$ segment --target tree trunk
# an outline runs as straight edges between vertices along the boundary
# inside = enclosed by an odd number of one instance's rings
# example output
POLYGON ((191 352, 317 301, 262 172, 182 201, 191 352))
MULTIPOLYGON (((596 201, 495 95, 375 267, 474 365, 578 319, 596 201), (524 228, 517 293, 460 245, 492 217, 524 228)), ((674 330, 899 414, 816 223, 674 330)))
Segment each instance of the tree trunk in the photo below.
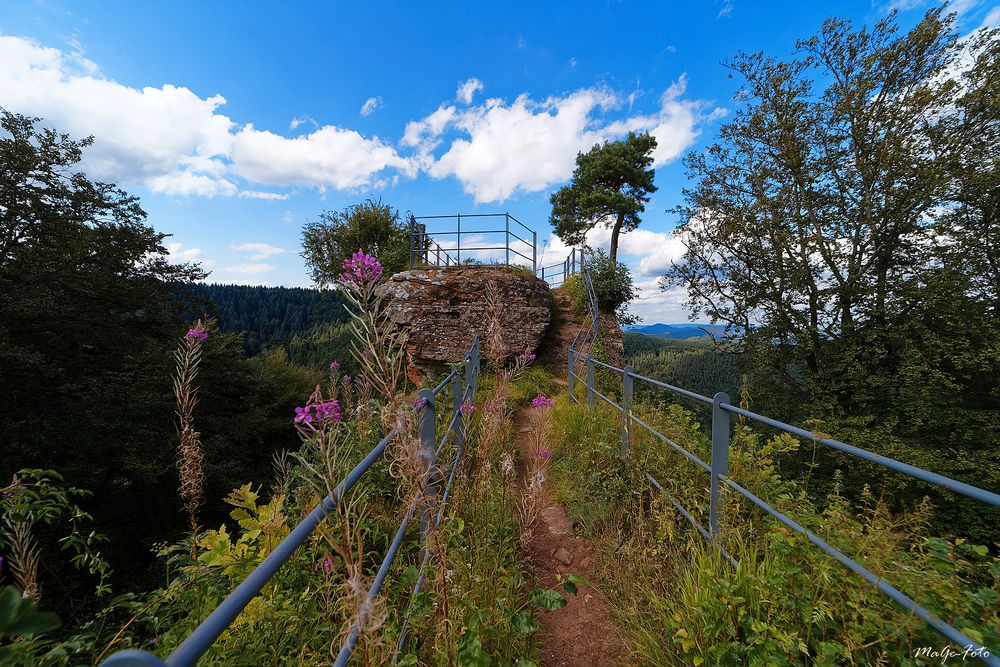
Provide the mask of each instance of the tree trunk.
POLYGON ((612 229, 609 257, 612 264, 616 262, 619 241, 619 237, 625 218, 625 213, 619 213, 617 220, 612 229))

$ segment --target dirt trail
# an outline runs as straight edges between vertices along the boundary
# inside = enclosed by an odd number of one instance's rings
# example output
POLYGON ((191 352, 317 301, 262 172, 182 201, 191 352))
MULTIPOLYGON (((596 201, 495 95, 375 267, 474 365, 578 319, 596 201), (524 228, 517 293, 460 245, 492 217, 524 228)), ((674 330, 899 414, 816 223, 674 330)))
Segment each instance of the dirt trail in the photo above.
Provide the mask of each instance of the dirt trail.
MULTIPOLYGON (((566 666, 627 665, 626 651, 618 635, 599 590, 600 578, 594 567, 594 558, 587 540, 574 536, 572 523, 568 518, 565 508, 553 501, 546 482, 541 498, 541 510, 532 528, 526 548, 530 568, 540 587, 550 587, 556 584, 556 574, 578 574, 586 577, 592 586, 580 587, 578 595, 566 595, 569 604, 558 610, 541 612, 540 650, 541 664, 546 667, 566 666)), ((532 435, 540 412, 525 407, 516 414, 516 439, 520 453, 519 468, 523 490, 527 463, 534 457, 535 443, 532 435)))

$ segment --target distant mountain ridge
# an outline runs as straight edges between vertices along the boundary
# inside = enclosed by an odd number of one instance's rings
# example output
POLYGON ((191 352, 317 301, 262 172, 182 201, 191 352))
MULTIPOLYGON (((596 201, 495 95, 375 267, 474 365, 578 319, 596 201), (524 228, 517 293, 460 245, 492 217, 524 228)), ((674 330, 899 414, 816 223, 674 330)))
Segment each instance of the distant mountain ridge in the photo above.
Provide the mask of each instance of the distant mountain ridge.
POLYGON ((626 327, 627 331, 638 333, 661 338, 680 339, 699 337, 707 337, 710 333, 716 336, 722 336, 725 331, 725 325, 713 324, 679 323, 675 324, 656 323, 645 325, 634 325, 626 327))

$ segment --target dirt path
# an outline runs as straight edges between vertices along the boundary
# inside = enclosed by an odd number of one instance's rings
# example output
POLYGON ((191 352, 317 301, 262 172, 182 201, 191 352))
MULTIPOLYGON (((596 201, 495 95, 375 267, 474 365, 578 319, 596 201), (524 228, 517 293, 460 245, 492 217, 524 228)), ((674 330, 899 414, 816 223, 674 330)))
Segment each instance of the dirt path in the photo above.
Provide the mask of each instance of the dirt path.
MULTIPOLYGON (((556 584, 556 574, 578 574, 585 577, 594 587, 580 587, 578 595, 566 595, 569 603, 561 609, 541 613, 540 650, 541 664, 546 667, 566 666, 627 665, 625 648, 619 638, 599 589, 600 579, 595 571, 592 551, 587 541, 573 535, 573 527, 563 507, 553 501, 546 484, 541 495, 540 510, 526 547, 529 564, 539 587, 550 587, 556 584)), ((539 411, 527 407, 516 414, 516 439, 520 453, 519 470, 524 490, 526 465, 534 456, 535 445, 532 434, 539 411)))

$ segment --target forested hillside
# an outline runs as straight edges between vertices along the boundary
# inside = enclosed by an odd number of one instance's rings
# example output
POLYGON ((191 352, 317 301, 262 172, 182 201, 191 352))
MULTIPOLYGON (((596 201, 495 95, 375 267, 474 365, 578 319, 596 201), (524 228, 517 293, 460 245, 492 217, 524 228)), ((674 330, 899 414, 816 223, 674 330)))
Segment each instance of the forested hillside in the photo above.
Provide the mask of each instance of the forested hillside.
POLYGON ((316 327, 345 322, 347 317, 342 301, 332 293, 307 288, 195 283, 183 286, 182 293, 191 295, 191 310, 204 319, 215 318, 222 332, 244 333, 243 344, 247 356, 252 357, 267 347, 287 346, 294 337, 316 327))
MULTIPOLYGON (((722 391, 734 396, 738 395, 740 384, 740 375, 735 356, 721 351, 708 339, 675 340, 655 337, 627 331, 623 336, 626 363, 630 364, 638 374, 682 387, 709 396, 722 391)), ((641 396, 649 399, 661 393, 651 391, 639 384, 641 396)))

